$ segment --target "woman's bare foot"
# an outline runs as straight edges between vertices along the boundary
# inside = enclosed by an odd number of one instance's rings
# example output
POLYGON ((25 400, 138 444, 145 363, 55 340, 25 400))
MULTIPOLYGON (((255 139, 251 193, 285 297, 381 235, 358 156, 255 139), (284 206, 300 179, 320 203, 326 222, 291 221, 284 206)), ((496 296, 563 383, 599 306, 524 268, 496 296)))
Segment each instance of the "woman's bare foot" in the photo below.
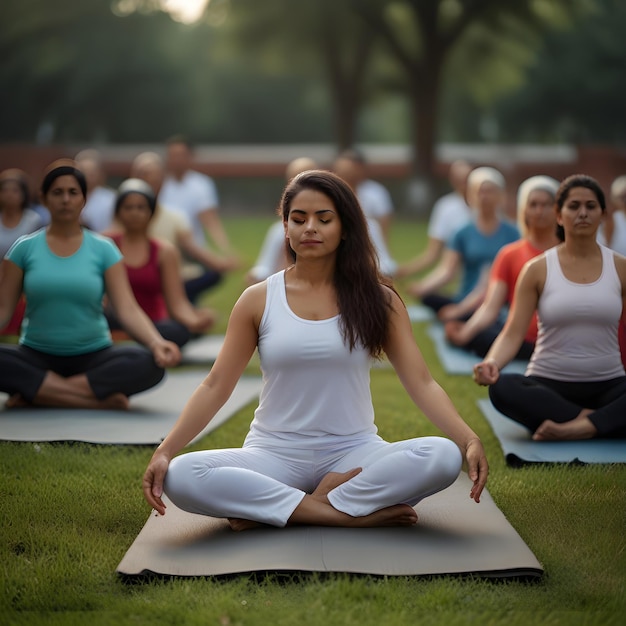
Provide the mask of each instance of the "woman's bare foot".
POLYGON ((17 408, 31 406, 19 393, 11 396, 6 400, 5 405, 6 408, 17 408))
POLYGON ((330 472, 324 476, 311 495, 316 496, 326 496, 331 491, 342 484, 353 478, 361 472, 363 468, 355 468, 344 473, 330 472))
POLYGON ((593 438, 597 435, 597 429, 589 419, 588 416, 593 411, 585 409, 574 419, 567 422, 559 423, 549 420, 545 420, 537 429, 531 438, 536 441, 573 440, 581 440, 593 438))
POLYGON ((417 514, 413 508, 406 504, 399 504, 386 507, 365 516, 355 517, 334 508, 328 499, 327 495, 330 491, 358 475, 363 469, 356 468, 347 472, 341 473, 331 472, 324 477, 312 494, 305 496, 289 518, 288 524, 305 524, 356 528, 390 526, 413 526, 418 520, 417 514))
POLYGON ((130 405, 129 398, 125 395, 121 393, 116 393, 109 396, 101 401, 102 408, 116 410, 128 410, 130 405))

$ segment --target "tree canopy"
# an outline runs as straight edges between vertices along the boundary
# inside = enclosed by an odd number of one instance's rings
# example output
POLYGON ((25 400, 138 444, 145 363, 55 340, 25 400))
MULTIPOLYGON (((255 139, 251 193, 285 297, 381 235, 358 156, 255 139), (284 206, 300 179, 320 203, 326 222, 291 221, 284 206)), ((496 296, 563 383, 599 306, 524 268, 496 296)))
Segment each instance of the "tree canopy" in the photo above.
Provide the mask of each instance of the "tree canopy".
POLYGON ((434 147, 438 141, 626 141, 624 121, 626 52, 621 40, 626 23, 626 7, 618 0, 325 0, 296 3, 291 0, 210 0, 203 19, 191 25, 173 21, 160 0, 20 0, 4 7, 0 28, 0 50, 4 60, 0 68, 4 96, 0 102, 0 136, 3 141, 110 142, 156 142, 175 132, 185 132, 197 141, 220 143, 262 143, 334 142, 339 148, 362 142, 404 142, 413 145, 416 175, 432 176, 434 147))

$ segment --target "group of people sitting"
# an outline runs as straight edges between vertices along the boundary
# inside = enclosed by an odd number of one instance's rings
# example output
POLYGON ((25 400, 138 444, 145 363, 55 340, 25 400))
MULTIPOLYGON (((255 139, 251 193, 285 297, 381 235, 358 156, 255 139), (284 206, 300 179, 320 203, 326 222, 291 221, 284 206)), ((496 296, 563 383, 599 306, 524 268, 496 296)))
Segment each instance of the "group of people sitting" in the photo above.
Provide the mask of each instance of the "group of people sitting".
MULTIPOLYGON (((407 285, 408 292, 436 311, 448 341, 483 358, 474 367, 474 380, 481 385, 488 385, 491 403, 503 414, 527 427, 536 441, 626 436, 626 306, 626 259, 621 253, 623 218, 626 213, 626 178, 620 177, 612 184, 611 199, 615 210, 609 211, 603 191, 595 179, 584 175, 572 175, 560 183, 548 176, 534 176, 521 183, 517 195, 517 231, 501 213, 504 177, 494 168, 477 168, 468 172, 465 192, 459 182, 460 163, 452 165, 459 197, 464 193, 470 211, 457 211, 458 225, 439 248, 430 241, 424 253, 401 268, 400 273, 424 268, 436 261, 435 249, 440 257, 439 265, 421 280, 407 285), (529 362, 525 375, 499 373, 513 358, 529 362), (460 287, 454 296, 436 291, 457 276, 461 269, 460 287)), ((452 215, 448 198, 442 209, 450 222, 452 215)), ((438 215, 433 211, 434 233, 438 215)))
MULTIPOLYGON (((453 483, 464 460, 472 483, 471 497, 479 502, 489 468, 480 438, 464 421, 443 389, 434 381, 415 342, 407 310, 392 283, 440 258, 440 265, 420 281, 407 285, 407 292, 437 310, 450 340, 485 357, 473 369, 476 383, 489 386, 493 404, 506 415, 528 426, 536 440, 626 436, 626 377, 619 350, 618 331, 626 293, 626 259, 597 241, 607 207, 602 189, 593 178, 577 174, 559 183, 545 176, 532 177, 519 188, 517 227, 502 215, 504 177, 495 169, 454 164, 455 175, 465 167, 467 190, 456 203, 460 226, 417 258, 386 272, 374 232, 387 245, 389 206, 368 218, 364 209, 380 191, 349 174, 348 163, 336 163, 336 174, 303 160, 289 172, 279 208, 281 255, 248 276, 249 283, 231 312, 223 347, 205 380, 187 402, 175 426, 156 451, 144 477, 144 497, 158 511, 164 514, 163 490, 179 506, 193 512, 227 517, 236 530, 259 524, 311 523, 343 526, 410 525, 416 522, 415 503, 453 483), (248 361, 258 348, 265 385, 243 448, 175 455, 209 422, 231 394, 248 361), (377 434, 369 385, 370 363, 385 354, 414 403, 446 437, 423 437, 389 444, 377 434), (515 357, 531 358, 525 377, 499 373, 515 357), (453 298, 438 290, 462 270, 461 291, 453 298), (504 323, 502 307, 510 308, 504 323)), ((221 273, 239 264, 219 220, 207 183, 189 171, 187 145, 172 145, 172 171, 182 174, 165 179, 158 155, 143 154, 115 195, 111 217, 101 234, 85 226, 83 214, 89 195, 87 177, 76 161, 59 160, 47 168, 39 191, 49 219, 46 227, 24 206, 23 184, 14 171, 0 175, 2 228, 22 228, 18 213, 30 220, 4 253, 0 276, 0 328, 8 325, 25 300, 26 311, 18 345, 0 345, 0 390, 9 394, 8 407, 33 405, 127 409, 129 396, 154 386, 181 359, 180 346, 213 324, 214 312, 195 306, 197 295, 218 281, 221 273), (190 195, 187 212, 169 212, 162 204, 167 181, 190 195), (180 265, 180 250, 205 269, 186 280, 180 265), (110 328, 123 328, 135 343, 113 343, 110 328), (198 233, 213 232, 219 254, 207 249, 198 233)), ((620 240, 621 221, 615 215, 604 235, 607 243, 620 240)), ((441 211, 449 228, 455 203, 448 202, 441 211)), ((343 155, 353 165, 355 155, 343 155)))

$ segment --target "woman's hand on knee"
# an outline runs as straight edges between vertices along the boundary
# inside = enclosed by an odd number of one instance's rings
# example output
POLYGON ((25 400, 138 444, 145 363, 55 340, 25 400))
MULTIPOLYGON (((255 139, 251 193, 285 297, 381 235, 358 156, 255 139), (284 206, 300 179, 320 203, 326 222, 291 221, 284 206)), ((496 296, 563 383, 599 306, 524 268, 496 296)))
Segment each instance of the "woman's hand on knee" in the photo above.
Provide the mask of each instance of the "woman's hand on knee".
POLYGON ((485 452, 482 443, 478 437, 470 440, 466 446, 465 455, 468 466, 468 474, 473 483, 470 496, 476 503, 480 502, 480 497, 487 481, 489 470, 485 452))
POLYGON ((144 497, 151 507, 157 511, 160 515, 164 515, 166 507, 162 500, 163 488, 164 481, 169 465, 169 458, 165 455, 157 451, 153 456, 144 474, 142 484, 144 497))

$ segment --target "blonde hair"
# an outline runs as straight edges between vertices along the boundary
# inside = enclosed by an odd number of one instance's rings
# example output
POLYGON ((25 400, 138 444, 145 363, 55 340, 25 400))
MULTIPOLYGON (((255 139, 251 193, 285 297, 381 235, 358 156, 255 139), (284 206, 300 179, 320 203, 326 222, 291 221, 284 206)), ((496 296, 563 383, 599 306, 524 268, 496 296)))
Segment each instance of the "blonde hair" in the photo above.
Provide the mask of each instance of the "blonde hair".
POLYGON ((610 191, 612 198, 616 198, 620 196, 626 192, 626 175, 623 175, 616 178, 611 185, 610 191))
POLYGON ((520 184, 517 195, 517 225, 521 238, 526 238, 528 230, 525 218, 525 212, 529 197, 532 192, 539 190, 547 192, 554 200, 559 186, 559 182, 553 178, 543 175, 537 175, 527 179, 520 184))
POLYGON ((475 199, 479 189, 483 183, 488 182, 492 183, 504 192, 506 188, 506 184, 504 176, 497 169, 490 167, 483 166, 473 169, 469 174, 467 180, 467 189, 466 193, 468 203, 471 208, 475 209, 475 199))

